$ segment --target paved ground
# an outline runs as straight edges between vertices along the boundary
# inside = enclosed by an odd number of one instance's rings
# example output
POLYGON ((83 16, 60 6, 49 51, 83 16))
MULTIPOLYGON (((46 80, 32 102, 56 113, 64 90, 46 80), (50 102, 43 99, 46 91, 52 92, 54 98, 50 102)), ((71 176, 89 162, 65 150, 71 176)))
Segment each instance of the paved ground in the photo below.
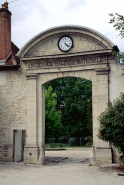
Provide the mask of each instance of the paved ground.
POLYGON ((104 167, 102 168, 94 166, 89 166, 89 159, 91 151, 91 149, 69 149, 65 151, 46 151, 46 162, 45 160, 46 165, 42 166, 30 165, 26 165, 22 163, 24 162, 14 163, 0 163, 0 185, 124 185, 124 176, 118 176, 117 170, 109 167, 108 168, 104 167))

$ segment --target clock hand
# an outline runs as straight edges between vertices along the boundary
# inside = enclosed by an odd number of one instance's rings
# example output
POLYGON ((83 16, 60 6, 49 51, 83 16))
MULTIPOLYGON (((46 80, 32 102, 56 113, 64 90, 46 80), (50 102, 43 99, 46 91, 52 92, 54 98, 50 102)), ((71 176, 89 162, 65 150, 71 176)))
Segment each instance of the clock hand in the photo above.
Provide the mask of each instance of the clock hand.
POLYGON ((70 46, 65 43, 65 45, 69 47, 70 46))

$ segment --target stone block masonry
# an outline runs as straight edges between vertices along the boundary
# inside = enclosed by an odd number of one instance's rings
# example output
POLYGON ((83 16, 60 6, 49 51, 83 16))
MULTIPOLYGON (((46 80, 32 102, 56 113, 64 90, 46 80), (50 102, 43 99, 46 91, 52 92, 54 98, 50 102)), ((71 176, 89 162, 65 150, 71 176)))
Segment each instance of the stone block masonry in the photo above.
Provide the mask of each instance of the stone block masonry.
MULTIPOLYGON (((26 80, 25 73, 20 69, 12 71, 6 71, 6 76, 4 76, 4 83, 0 81, 0 160, 5 161, 13 161, 13 131, 15 130, 22 129, 20 130, 26 129, 27 115, 27 105, 26 101, 27 101, 26 93, 27 89, 26 84, 26 80)), ((2 72, 4 71, 0 71, 0 74, 4 73, 2 72)))

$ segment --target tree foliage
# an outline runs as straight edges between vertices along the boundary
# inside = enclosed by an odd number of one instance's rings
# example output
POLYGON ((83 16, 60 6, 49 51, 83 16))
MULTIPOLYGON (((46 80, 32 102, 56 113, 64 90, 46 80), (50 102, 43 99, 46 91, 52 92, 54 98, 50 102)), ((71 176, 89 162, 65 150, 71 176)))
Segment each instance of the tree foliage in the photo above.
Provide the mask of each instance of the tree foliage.
MULTIPOLYGON (((114 14, 112 13, 108 15, 112 16, 111 17, 110 22, 108 23, 113 24, 114 24, 113 26, 117 32, 118 30, 119 32, 119 36, 121 36, 121 38, 124 38, 124 16, 117 13, 114 14)), ((124 62, 124 53, 123 52, 119 52, 119 49, 118 51, 114 50, 112 51, 112 55, 116 56, 117 61, 122 62, 124 62)))
POLYGON ((121 36, 121 38, 124 38, 124 16, 117 13, 114 14, 112 13, 108 15, 112 16, 111 17, 110 22, 108 23, 112 24, 113 22, 114 26, 112 27, 115 27, 115 30, 119 31, 119 36, 121 36))
POLYGON ((112 103, 110 103, 108 104, 108 108, 101 114, 99 118, 100 124, 100 126, 98 136, 101 139, 105 141, 108 141, 114 145, 121 154, 121 159, 124 163, 124 93, 122 93, 118 99, 112 103))
POLYGON ((86 112, 87 116, 87 127, 89 134, 89 136, 92 136, 92 96, 91 96, 87 105, 87 114, 86 112))
POLYGON ((53 89, 53 93, 56 93, 57 106, 57 110, 61 110, 62 118, 63 131, 62 132, 64 136, 69 137, 77 137, 92 136, 92 110, 90 114, 90 109, 92 109, 92 102, 91 98, 92 94, 92 85, 90 81, 83 79, 71 77, 67 77, 69 78, 63 78, 57 79, 46 84, 46 88, 50 87, 51 85, 53 89), (89 113, 86 112, 89 111, 89 113))
POLYGON ((56 109, 57 102, 55 98, 56 97, 56 93, 52 93, 52 87, 50 86, 49 85, 48 89, 45 90, 45 132, 46 138, 51 137, 57 137, 61 135, 62 129, 63 128, 61 122, 61 113, 58 109, 57 111, 56 109))

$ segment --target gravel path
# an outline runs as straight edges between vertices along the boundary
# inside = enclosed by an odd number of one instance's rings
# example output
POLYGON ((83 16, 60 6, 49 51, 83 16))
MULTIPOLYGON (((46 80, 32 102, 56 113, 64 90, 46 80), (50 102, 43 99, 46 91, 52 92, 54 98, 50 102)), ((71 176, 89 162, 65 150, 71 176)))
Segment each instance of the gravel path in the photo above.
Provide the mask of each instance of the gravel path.
POLYGON ((14 163, 0 163, 0 185, 124 185, 124 177, 122 176, 118 176, 117 170, 113 170, 109 168, 102 168, 95 166, 89 166, 89 159, 91 151, 90 147, 87 149, 83 148, 81 149, 70 149, 63 151, 46 151, 46 157, 45 164, 47 164, 43 166, 31 165, 26 165, 22 163, 24 162, 14 163))

